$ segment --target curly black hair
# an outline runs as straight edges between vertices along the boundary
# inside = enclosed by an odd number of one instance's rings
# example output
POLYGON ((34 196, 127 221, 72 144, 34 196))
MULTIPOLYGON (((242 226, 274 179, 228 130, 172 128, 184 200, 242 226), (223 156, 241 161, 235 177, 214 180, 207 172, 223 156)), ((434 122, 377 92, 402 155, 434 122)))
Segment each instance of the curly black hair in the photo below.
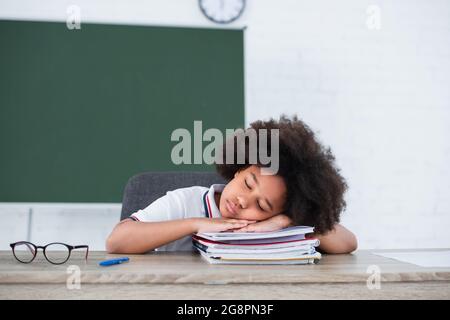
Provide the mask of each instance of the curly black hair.
MULTIPOLYGON (((287 195, 283 213, 290 217, 296 225, 306 225, 313 226, 318 234, 325 233, 333 229, 334 225, 339 222, 341 212, 345 209, 346 205, 344 194, 347 189, 347 185, 344 178, 340 174, 340 170, 334 165, 335 158, 329 147, 325 147, 317 140, 313 131, 295 115, 290 120, 286 115, 282 115, 278 121, 271 119, 267 121, 255 121, 249 125, 259 137, 259 130, 266 128, 268 151, 270 151, 271 137, 270 133, 272 129, 279 129, 279 166, 277 174, 283 178, 287 188, 287 195)), ((235 134, 230 141, 235 144, 234 151, 234 164, 227 164, 224 158, 221 164, 216 162, 216 168, 219 174, 227 180, 231 180, 235 173, 254 164, 260 167, 267 167, 271 164, 263 164, 258 155, 256 163, 250 163, 247 151, 244 163, 239 164, 237 160, 237 139, 235 134)), ((227 143, 223 143, 221 158, 225 156, 227 143)), ((245 138, 245 147, 248 151, 249 139, 245 138)))

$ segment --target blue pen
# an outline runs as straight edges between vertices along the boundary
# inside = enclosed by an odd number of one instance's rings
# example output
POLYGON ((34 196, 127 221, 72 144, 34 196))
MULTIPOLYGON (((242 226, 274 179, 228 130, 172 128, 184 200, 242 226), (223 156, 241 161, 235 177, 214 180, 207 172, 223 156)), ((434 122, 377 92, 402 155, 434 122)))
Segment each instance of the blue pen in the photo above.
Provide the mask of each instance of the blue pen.
POLYGON ((121 264, 121 263, 129 261, 129 258, 127 257, 121 257, 123 258, 119 258, 107 260, 102 261, 98 264, 101 266, 109 266, 117 264, 121 264))

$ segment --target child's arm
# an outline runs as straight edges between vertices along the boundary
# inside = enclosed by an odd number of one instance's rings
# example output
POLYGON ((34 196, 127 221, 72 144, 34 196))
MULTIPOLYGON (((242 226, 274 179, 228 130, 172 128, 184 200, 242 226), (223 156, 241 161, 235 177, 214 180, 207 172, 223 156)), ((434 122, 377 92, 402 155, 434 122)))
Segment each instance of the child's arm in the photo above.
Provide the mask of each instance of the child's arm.
POLYGON ((154 222, 140 222, 129 219, 125 219, 117 224, 109 236, 106 242, 106 250, 110 253, 144 253, 176 240, 197 232, 218 232, 243 227, 253 222, 247 220, 225 219, 218 218, 214 219, 204 218, 188 218, 168 221, 154 222))
POLYGON ((321 252, 330 254, 351 253, 357 249, 357 241, 356 237, 352 232, 341 225, 340 224, 336 224, 333 230, 325 234, 314 234, 314 237, 320 239, 320 244, 318 248, 321 252))
MULTIPOLYGON (((357 249, 357 240, 355 235, 350 231, 341 225, 340 224, 336 224, 333 230, 323 235, 315 233, 308 235, 309 238, 316 238, 320 240, 319 251, 332 254, 345 253, 349 253, 357 249)), ((274 231, 294 225, 291 219, 287 216, 283 214, 280 214, 273 217, 244 227, 234 232, 263 232, 274 231)))

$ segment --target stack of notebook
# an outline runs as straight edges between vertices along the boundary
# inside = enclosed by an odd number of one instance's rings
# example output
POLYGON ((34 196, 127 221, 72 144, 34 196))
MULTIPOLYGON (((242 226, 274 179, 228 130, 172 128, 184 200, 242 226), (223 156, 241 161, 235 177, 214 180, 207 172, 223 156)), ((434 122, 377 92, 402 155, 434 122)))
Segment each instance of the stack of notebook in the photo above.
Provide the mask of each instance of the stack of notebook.
POLYGON ((200 253, 204 259, 213 264, 312 264, 316 262, 321 258, 321 254, 314 249, 319 245, 319 239, 307 237, 307 234, 314 231, 313 227, 303 226, 295 226, 272 232, 256 233, 221 232, 219 233, 198 233, 192 236, 194 246, 200 253))

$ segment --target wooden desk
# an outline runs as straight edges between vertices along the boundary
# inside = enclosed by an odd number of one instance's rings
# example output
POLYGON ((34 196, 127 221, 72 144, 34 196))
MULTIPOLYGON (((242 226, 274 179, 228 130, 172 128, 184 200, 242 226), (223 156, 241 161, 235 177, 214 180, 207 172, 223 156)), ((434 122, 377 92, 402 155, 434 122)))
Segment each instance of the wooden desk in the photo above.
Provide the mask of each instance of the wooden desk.
MULTIPOLYGON (((258 266, 244 265, 209 265, 197 253, 166 253, 160 252, 144 255, 128 255, 130 262, 109 267, 98 267, 98 261, 123 255, 111 255, 104 252, 91 252, 87 264, 80 256, 71 258, 66 264, 58 266, 50 264, 44 258, 41 251, 31 264, 22 264, 16 261, 10 251, 0 251, 0 299, 204 299, 394 299, 450 299, 450 268, 425 268, 374 255, 369 251, 362 250, 348 255, 324 255, 319 264, 313 265, 258 266), (366 271, 373 265, 377 265, 381 272, 380 289, 368 289, 367 280, 371 274, 366 271), (80 271, 81 289, 68 289, 67 280, 75 274, 69 273, 67 268, 72 265, 78 266, 80 271)), ((394 250, 375 250, 379 251, 396 251, 394 250)))

